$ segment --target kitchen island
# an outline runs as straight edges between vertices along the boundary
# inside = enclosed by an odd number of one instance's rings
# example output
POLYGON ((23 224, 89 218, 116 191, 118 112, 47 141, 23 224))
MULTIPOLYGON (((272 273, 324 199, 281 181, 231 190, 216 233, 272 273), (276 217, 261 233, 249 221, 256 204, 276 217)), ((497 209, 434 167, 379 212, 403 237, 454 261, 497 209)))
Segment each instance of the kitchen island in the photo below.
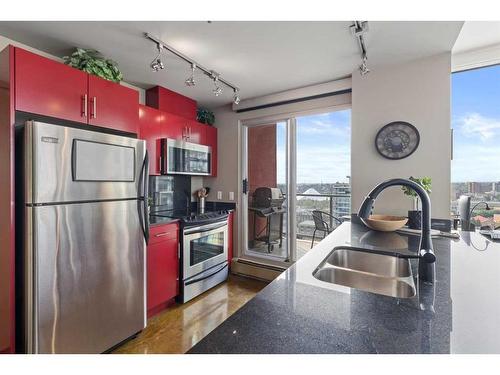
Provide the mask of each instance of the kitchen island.
MULTIPOLYGON (((416 295, 410 298, 395 298, 324 282, 314 278, 313 272, 335 247, 348 246, 374 250, 389 250, 403 254, 416 254, 421 236, 371 231, 360 224, 344 223, 334 231, 227 320, 191 349, 188 353, 500 353, 500 245, 474 232, 460 232, 460 239, 433 238, 436 259, 436 282, 432 284, 419 283, 415 279, 416 295)), ((412 259, 411 263, 414 278, 417 274, 417 259, 412 259)))

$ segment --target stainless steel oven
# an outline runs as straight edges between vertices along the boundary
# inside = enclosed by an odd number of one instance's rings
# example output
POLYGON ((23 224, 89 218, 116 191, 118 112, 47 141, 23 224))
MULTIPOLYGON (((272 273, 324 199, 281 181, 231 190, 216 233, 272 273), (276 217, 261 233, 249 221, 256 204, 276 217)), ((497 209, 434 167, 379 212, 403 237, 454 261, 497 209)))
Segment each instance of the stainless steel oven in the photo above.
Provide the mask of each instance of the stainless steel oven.
POLYGON ((181 296, 182 302, 186 302, 223 281, 227 279, 228 273, 228 219, 225 217, 218 221, 195 226, 187 226, 183 228, 182 258, 182 269, 181 296))
POLYGON ((161 140, 161 174, 168 174, 201 175, 211 175, 212 169, 212 151, 210 146, 203 145, 177 140, 165 138, 161 140))

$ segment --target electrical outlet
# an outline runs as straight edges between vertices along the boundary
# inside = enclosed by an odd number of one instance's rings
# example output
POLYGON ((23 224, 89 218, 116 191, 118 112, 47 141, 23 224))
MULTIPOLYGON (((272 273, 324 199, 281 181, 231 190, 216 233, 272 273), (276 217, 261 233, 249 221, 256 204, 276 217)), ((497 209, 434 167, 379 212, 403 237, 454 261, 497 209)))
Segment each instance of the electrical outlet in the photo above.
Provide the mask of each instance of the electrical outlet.
POLYGON ((229 200, 233 201, 234 199, 234 192, 229 192, 229 200))
POLYGON ((217 199, 220 200, 222 199, 222 191, 217 191, 217 199))

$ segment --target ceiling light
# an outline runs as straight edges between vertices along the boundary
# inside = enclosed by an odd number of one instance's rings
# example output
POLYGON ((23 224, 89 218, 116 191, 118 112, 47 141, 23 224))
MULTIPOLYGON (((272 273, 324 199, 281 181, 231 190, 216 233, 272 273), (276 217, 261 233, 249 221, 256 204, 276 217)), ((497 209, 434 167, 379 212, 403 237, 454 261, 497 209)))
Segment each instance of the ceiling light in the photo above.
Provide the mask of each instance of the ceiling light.
POLYGON ((158 54, 152 62, 151 62, 150 66, 153 71, 158 72, 159 70, 163 70, 165 68, 163 63, 161 59, 161 54, 162 48, 163 48, 161 44, 158 44, 158 54))
POLYGON ((367 65, 367 57, 365 56, 364 55, 363 60, 362 64, 359 67, 359 71, 361 76, 364 76, 370 72, 370 70, 367 65))
POLYGON ((191 76, 186 79, 185 81, 185 85, 189 87, 195 86, 196 84, 195 78, 194 77, 194 73, 196 68, 196 64, 193 63, 191 66, 191 76))
POLYGON ((223 89, 222 87, 218 85, 219 77, 218 73, 212 72, 212 76, 214 81, 214 88, 212 91, 216 97, 223 93, 223 89))
POLYGON ((239 95, 239 90, 235 89, 234 88, 233 102, 236 106, 237 105, 240 103, 241 99, 239 95))

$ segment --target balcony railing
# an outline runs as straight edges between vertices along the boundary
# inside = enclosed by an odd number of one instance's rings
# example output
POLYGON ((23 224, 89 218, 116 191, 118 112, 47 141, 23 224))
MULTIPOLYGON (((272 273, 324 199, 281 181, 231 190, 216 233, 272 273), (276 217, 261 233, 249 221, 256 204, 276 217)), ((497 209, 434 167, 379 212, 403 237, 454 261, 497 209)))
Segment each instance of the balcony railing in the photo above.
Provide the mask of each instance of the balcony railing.
MULTIPOLYGON (((297 193, 296 210, 297 234, 297 238, 308 238, 312 236, 315 227, 312 215, 312 210, 318 210, 323 211, 340 218, 346 215, 350 215, 351 209, 351 194, 313 194, 297 193)), ((334 228, 336 224, 334 220, 330 218, 330 227, 334 228)))

